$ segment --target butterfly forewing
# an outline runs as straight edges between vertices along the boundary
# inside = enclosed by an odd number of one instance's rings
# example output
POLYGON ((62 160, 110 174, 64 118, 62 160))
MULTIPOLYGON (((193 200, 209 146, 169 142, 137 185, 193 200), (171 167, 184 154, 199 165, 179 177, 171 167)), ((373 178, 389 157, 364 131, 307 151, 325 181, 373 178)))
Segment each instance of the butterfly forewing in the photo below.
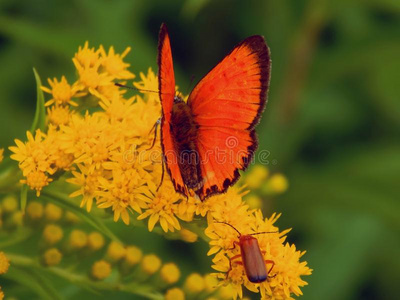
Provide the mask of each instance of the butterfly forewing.
POLYGON ((178 163, 178 156, 174 144, 173 137, 170 130, 170 125, 171 117, 175 94, 175 82, 171 49, 169 35, 166 26, 163 24, 160 29, 158 51, 158 58, 159 72, 158 76, 159 84, 159 92, 163 114, 161 128, 161 142, 163 151, 163 155, 167 170, 173 182, 175 189, 179 192, 183 193, 184 189, 184 185, 178 163))
POLYGON ((203 199, 213 194, 223 192, 239 178, 239 170, 244 170, 251 160, 257 147, 257 140, 254 129, 265 106, 270 74, 270 60, 269 51, 264 40, 261 36, 253 36, 246 39, 238 45, 214 68, 202 79, 189 96, 188 102, 198 126, 198 146, 204 185, 196 193, 203 199))

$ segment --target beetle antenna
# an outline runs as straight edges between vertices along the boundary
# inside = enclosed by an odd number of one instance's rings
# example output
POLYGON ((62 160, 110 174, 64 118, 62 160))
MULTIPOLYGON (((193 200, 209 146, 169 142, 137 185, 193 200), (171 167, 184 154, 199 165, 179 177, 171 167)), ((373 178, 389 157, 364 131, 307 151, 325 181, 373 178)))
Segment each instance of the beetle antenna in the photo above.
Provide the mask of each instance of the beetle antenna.
POLYGON ((264 234, 273 233, 279 233, 279 231, 273 231, 269 232, 260 232, 249 234, 252 235, 264 234))
POLYGON ((224 222, 217 221, 214 223, 218 223, 227 225, 234 229, 239 235, 240 238, 241 234, 239 231, 240 230, 238 230, 232 225, 228 223, 224 222))

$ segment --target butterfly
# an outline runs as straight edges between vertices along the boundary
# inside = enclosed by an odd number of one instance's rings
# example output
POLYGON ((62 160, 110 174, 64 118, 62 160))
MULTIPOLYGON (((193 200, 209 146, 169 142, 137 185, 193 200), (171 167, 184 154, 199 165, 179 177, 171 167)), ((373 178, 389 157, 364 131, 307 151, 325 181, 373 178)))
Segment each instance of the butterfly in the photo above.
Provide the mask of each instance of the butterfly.
POLYGON ((175 81, 170 40, 166 25, 162 24, 160 29, 158 49, 159 83, 159 94, 162 106, 161 129, 161 143, 165 165, 176 191, 186 196, 196 196, 202 200, 216 194, 223 193, 240 178, 239 170, 245 170, 251 161, 258 144, 255 127, 258 123, 266 104, 269 85, 271 60, 269 49, 263 37, 258 35, 250 36, 235 46, 231 52, 200 80, 188 96, 187 103, 175 90, 175 81))

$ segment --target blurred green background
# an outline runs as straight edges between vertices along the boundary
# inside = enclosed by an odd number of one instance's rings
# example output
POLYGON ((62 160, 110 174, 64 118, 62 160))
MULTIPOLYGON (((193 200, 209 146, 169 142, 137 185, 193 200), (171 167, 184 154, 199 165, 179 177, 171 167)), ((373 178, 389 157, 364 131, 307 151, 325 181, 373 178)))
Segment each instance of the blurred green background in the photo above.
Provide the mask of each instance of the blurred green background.
MULTIPOLYGON (((318 0, 230 1, 226 0, 128 1, 92 0, 56 1, 26 1, 0 0, 0 146, 4 148, 12 144, 14 138, 23 138, 33 119, 36 94, 32 67, 36 67, 42 78, 67 76, 72 82, 74 69, 71 59, 78 47, 88 40, 91 46, 115 46, 120 53, 129 45, 133 48, 127 59, 133 72, 146 71, 149 66, 157 71, 156 60, 158 30, 162 22, 167 23, 171 37, 177 83, 183 92, 188 93, 192 74, 196 82, 237 43, 249 35, 258 34, 264 35, 272 52, 272 78, 268 104, 258 129, 260 148, 269 151, 270 171, 285 173, 291 186, 287 192, 268 205, 267 217, 274 211, 283 213, 277 224, 282 228, 294 228, 288 237, 299 249, 308 251, 304 258, 314 270, 313 275, 304 279, 310 284, 303 289, 303 299, 398 299, 400 292, 400 134, 400 2, 396 0, 332 1, 318 0)), ((146 246, 160 256, 173 250, 174 244, 151 242, 146 246)), ((206 247, 196 252, 199 271, 206 272, 201 260, 205 258, 206 247)), ((193 270, 192 258, 179 265, 184 269, 193 270)), ((130 228, 125 228, 123 235, 130 236, 130 228)))

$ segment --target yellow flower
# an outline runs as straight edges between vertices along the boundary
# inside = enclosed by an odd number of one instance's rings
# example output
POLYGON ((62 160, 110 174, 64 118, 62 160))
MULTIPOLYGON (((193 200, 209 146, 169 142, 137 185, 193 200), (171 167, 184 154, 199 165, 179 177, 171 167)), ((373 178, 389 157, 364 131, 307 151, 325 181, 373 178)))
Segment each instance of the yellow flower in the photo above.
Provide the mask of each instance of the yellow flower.
POLYGON ((150 203, 148 203, 148 207, 143 214, 142 214, 136 219, 141 220, 149 217, 148 226, 149 231, 153 230, 156 223, 159 222, 164 232, 172 231, 181 229, 179 222, 175 215, 177 213, 178 207, 177 202, 183 198, 180 194, 176 193, 171 183, 167 181, 162 184, 162 185, 158 191, 152 190, 154 194, 150 203))
POLYGON ((5 197, 2 202, 1 205, 2 208, 4 213, 11 213, 18 209, 18 202, 17 198, 13 195, 9 195, 5 197))
POLYGON ((10 264, 8 259, 4 252, 0 252, 0 274, 3 274, 7 272, 10 264))
POLYGON ((112 269, 111 270, 111 265, 107 262, 103 260, 102 260, 95 262, 92 267, 91 274, 93 278, 99 280, 103 280, 108 277, 111 273, 112 269))
POLYGON ((52 224, 50 224, 46 226, 43 232, 43 237, 46 242, 50 245, 56 244, 58 242, 62 239, 63 235, 63 231, 60 226, 52 224))
POLYGON ((86 246, 87 244, 87 237, 86 233, 80 230, 75 229, 70 233, 69 240, 69 245, 71 249, 76 250, 80 249, 86 246))
POLYGON ((139 74, 141 81, 136 82, 135 81, 133 85, 140 91, 145 95, 145 98, 148 102, 153 103, 156 105, 160 105, 160 101, 158 93, 158 78, 151 68, 149 68, 146 76, 143 72, 140 72, 139 74))
POLYGON ((77 106, 78 104, 71 99, 74 97, 79 97, 84 94, 78 92, 83 88, 75 84, 71 86, 66 80, 65 76, 62 76, 60 83, 55 77, 52 81, 49 77, 48 82, 51 88, 52 89, 42 86, 41 89, 47 93, 52 94, 53 98, 45 103, 45 106, 49 106, 55 104, 58 106, 67 106, 65 105, 77 106))
POLYGON ((179 280, 180 276, 180 271, 176 264, 172 263, 167 263, 163 265, 160 271, 160 275, 164 282, 168 283, 166 284, 171 284, 175 283, 179 280))
POLYGON ((98 88, 114 84, 112 81, 114 78, 105 72, 99 72, 101 61, 99 60, 92 65, 86 63, 85 65, 81 65, 78 60, 74 57, 73 62, 79 74, 79 78, 78 85, 84 87, 84 92, 88 91, 89 93, 98 98, 101 99, 104 97, 99 91, 98 88))
POLYGON ((97 232, 93 232, 88 235, 88 248, 94 251, 96 251, 102 248, 103 247, 105 242, 104 239, 103 235, 97 232))
POLYGON ((84 45, 84 47, 79 47, 77 52, 74 57, 80 65, 84 65, 93 66, 97 63, 99 59, 100 49, 96 50, 95 50, 94 46, 93 48, 89 48, 89 44, 87 40, 84 45))
POLYGON ((57 265, 61 262, 62 256, 61 252, 56 248, 51 248, 47 250, 46 250, 42 257, 43 261, 44 264, 48 266, 53 266, 57 265))
POLYGON ((72 114, 69 107, 67 106, 53 106, 49 108, 47 108, 47 111, 48 121, 55 126, 58 127, 61 125, 67 125, 69 122, 72 114))
POLYGON ((186 279, 184 284, 185 288, 185 290, 192 294, 197 294, 204 290, 205 286, 205 281, 203 277, 199 274, 197 273, 191 273, 186 279))
POLYGON ((52 174, 56 171, 51 165, 53 158, 53 153, 50 145, 46 144, 45 139, 46 135, 38 129, 35 133, 34 137, 31 132, 27 131, 26 136, 27 134, 28 141, 25 143, 17 139, 15 141, 18 147, 12 146, 8 148, 14 153, 10 157, 15 160, 19 161, 19 166, 23 171, 23 175, 25 176, 33 171, 49 172, 47 173, 52 174))
POLYGON ((3 156, 4 152, 4 148, 0 148, 0 163, 1 163, 4 157, 4 154, 3 156))
POLYGON ((141 268, 146 274, 151 275, 158 271, 161 266, 161 260, 157 256, 153 254, 149 254, 144 256, 142 261, 141 264, 141 268))
POLYGON ((130 72, 126 70, 130 65, 123 62, 123 58, 130 52, 131 48, 128 46, 122 54, 115 54, 114 48, 110 47, 108 55, 102 46, 100 46, 99 50, 102 59, 101 64, 105 69, 107 73, 113 76, 117 79, 132 79, 136 76, 130 72))
MULTIPOLYGON (((215 205, 212 211, 209 212, 208 220, 209 225, 205 232, 210 239, 210 250, 207 255, 216 254, 213 260, 213 268, 221 273, 217 273, 218 277, 231 285, 234 292, 234 298, 243 296, 242 287, 246 287, 250 291, 261 293, 262 300, 267 297, 278 299, 291 299, 291 294, 300 295, 301 293, 300 287, 308 284, 300 278, 301 276, 310 275, 312 270, 306 266, 306 262, 300 262, 300 258, 305 252, 296 251, 295 247, 284 243, 288 230, 279 233, 278 228, 273 225, 279 217, 275 213, 269 218, 264 219, 260 210, 248 210, 248 207, 242 202, 240 194, 234 195, 236 189, 231 189, 228 193, 231 197, 221 198, 215 205), (253 236, 257 240, 265 260, 271 261, 275 264, 268 275, 268 280, 258 284, 250 282, 244 270, 243 265, 235 263, 240 255, 240 248, 233 242, 239 242, 238 232, 228 225, 217 222, 225 222, 235 227, 242 235, 258 234, 253 236), (238 257, 231 261, 234 256, 238 257)), ((267 270, 271 269, 271 263, 267 263, 267 270)))
POLYGON ((124 257, 126 253, 126 249, 125 248, 121 243, 114 241, 112 241, 109 245, 107 249, 107 257, 110 261, 115 262, 119 261, 120 260, 124 257))
POLYGON ((185 300, 185 295, 183 291, 183 290, 179 289, 181 288, 174 288, 168 289, 165 295, 165 300, 185 300))
POLYGON ((32 202, 29 202, 26 209, 27 215, 28 216, 33 220, 37 220, 42 218, 44 209, 42 204, 38 202, 34 201, 30 201, 32 202))
POLYGON ((124 265, 126 264, 130 267, 139 263, 141 260, 143 256, 142 251, 138 248, 134 246, 128 246, 126 249, 126 254, 124 258, 124 265))
POLYGON ((54 222, 60 220, 62 217, 63 211, 60 207, 55 205, 51 203, 48 203, 45 208, 45 216, 48 221, 52 221, 54 222))

